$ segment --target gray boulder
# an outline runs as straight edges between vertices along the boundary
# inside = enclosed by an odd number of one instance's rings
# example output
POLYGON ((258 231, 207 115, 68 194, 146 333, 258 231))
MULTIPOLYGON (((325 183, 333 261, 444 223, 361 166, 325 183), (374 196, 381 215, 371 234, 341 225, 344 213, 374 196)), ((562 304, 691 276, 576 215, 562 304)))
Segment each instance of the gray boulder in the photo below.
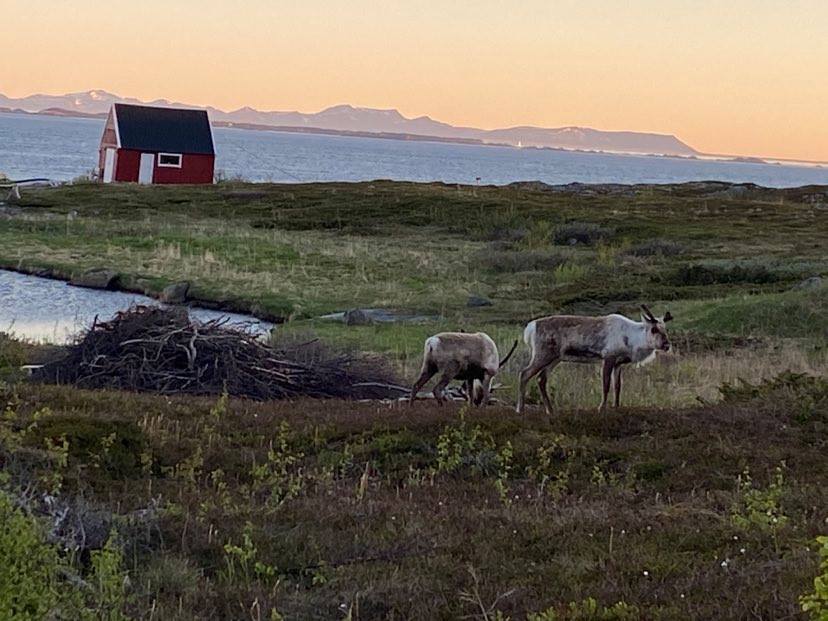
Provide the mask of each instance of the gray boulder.
POLYGON ((182 304, 186 302, 190 284, 191 283, 185 281, 183 282, 173 283, 164 288, 160 296, 161 302, 168 304, 182 304))
POLYGON ((803 280, 792 287, 793 289, 800 290, 814 289, 823 286, 825 282, 824 278, 820 276, 813 276, 803 280))
POLYGON ((344 312, 343 319, 345 324, 350 326, 359 325, 368 325, 374 323, 376 319, 370 309, 352 309, 344 312))
POLYGON ((425 315, 415 314, 408 312, 387 309, 369 308, 356 308, 341 312, 324 315, 318 318, 322 319, 342 322, 349 326, 394 323, 413 323, 436 320, 440 318, 438 315, 425 315))
POLYGON ((139 278, 134 281, 133 286, 134 289, 146 295, 150 295, 153 290, 152 283, 150 280, 143 278, 139 278))
POLYGON ((75 286, 97 289, 111 290, 116 288, 119 275, 117 271, 106 269, 92 269, 72 278, 69 284, 75 286))
POLYGON ((467 301, 466 306, 470 308, 474 308, 492 306, 493 302, 489 299, 485 297, 478 295, 470 295, 467 301))

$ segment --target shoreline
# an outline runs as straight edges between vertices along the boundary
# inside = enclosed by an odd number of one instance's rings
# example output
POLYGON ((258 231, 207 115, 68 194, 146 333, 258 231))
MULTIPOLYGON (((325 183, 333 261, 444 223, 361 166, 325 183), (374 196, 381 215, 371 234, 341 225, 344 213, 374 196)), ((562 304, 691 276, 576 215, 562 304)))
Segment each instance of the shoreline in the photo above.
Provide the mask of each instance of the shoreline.
MULTIPOLYGON (((50 267, 39 267, 20 263, 13 265, 0 261, 0 270, 64 283, 68 286, 98 290, 143 295, 164 304, 161 291, 140 287, 135 283, 143 279, 129 274, 120 273, 107 288, 89 287, 72 283, 73 275, 58 268, 50 267)), ((247 315, 258 320, 278 325, 287 322, 287 317, 269 312, 246 300, 216 300, 189 295, 181 305, 192 308, 237 314, 247 315)))

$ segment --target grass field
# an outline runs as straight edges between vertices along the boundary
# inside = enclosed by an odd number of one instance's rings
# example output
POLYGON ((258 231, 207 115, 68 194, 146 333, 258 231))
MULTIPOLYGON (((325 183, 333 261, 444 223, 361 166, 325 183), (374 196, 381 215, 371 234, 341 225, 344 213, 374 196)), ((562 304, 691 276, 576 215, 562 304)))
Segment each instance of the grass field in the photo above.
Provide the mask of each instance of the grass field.
POLYGON ((144 277, 152 289, 174 280, 192 280, 196 295, 210 299, 243 299, 255 308, 287 318, 306 318, 358 306, 396 307, 443 315, 452 321, 519 321, 550 309, 594 311, 637 307, 637 303, 727 296, 742 293, 783 291, 802 278, 828 270, 823 241, 828 237, 824 197, 819 191, 759 190, 734 197, 720 188, 695 189, 691 186, 657 186, 606 193, 558 192, 530 189, 377 182, 352 184, 274 185, 221 185, 207 188, 131 187, 80 185, 24 192, 20 213, 4 219, 0 234, 0 265, 48 267, 66 275, 99 266, 119 270, 127 283, 144 277), (495 305, 472 313, 465 306, 470 292, 492 297, 495 305))
POLYGON ((119 546, 81 557, 55 553, 44 540, 44 518, 22 517, 0 501, 0 514, 18 529, 0 529, 0 553, 15 559, 43 554, 45 575, 27 587, 69 618, 202 619, 565 619, 805 619, 798 597, 813 590, 818 563, 815 538, 828 532, 828 286, 796 287, 806 278, 828 274, 828 193, 825 188, 775 190, 719 184, 553 189, 531 184, 502 188, 375 182, 354 184, 273 185, 224 183, 205 188, 76 185, 25 191, 21 201, 0 211, 0 266, 70 277, 92 267, 116 269, 122 286, 157 293, 168 283, 188 279, 196 297, 282 320, 277 332, 384 355, 404 382, 417 374, 424 337, 443 329, 486 330, 505 351, 533 316, 555 312, 635 314, 640 302, 677 316, 669 326, 676 353, 626 374, 623 409, 599 416, 597 368, 562 365, 552 376, 557 415, 546 419, 536 407, 520 418, 511 410, 515 373, 528 355, 522 347, 498 379, 500 405, 468 412, 449 406, 303 401, 262 403, 216 398, 175 398, 28 385, 14 368, 43 354, 43 349, 0 337, 0 496, 46 514, 38 499, 47 492, 82 514, 99 516, 98 549, 114 525, 119 546), (358 307, 387 308, 434 317, 421 323, 355 326, 319 319, 319 315, 358 307), (469 295, 486 296, 491 306, 468 307, 469 295))

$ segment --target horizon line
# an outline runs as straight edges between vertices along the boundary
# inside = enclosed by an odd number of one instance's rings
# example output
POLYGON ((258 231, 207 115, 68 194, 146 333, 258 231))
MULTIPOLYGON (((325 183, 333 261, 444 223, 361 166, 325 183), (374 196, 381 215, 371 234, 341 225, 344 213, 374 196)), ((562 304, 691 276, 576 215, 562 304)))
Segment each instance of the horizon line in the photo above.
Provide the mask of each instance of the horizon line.
MULTIPOLYGON (((395 112, 408 121, 424 119, 443 124, 455 129, 467 129, 487 132, 512 130, 521 128, 547 130, 578 129, 596 131, 606 133, 631 133, 674 138, 692 150, 695 155, 719 158, 755 158, 769 161, 764 163, 785 162, 816 165, 828 165, 828 160, 782 157, 770 155, 704 152, 697 149, 680 138, 678 134, 635 129, 603 129, 592 126, 574 124, 550 126, 521 124, 489 128, 478 127, 471 125, 455 125, 435 118, 427 114, 408 117, 396 107, 386 108, 358 105, 346 102, 325 106, 314 112, 304 112, 297 109, 272 109, 264 110, 247 105, 231 109, 223 109, 211 104, 195 104, 176 101, 161 97, 147 101, 137 97, 113 92, 103 88, 92 89, 60 93, 51 93, 37 92, 19 97, 8 96, 0 91, 0 96, 10 99, 17 100, 40 96, 49 97, 63 97, 82 94, 87 95, 99 92, 121 100, 134 99, 141 104, 130 104, 125 101, 116 103, 126 103, 130 105, 150 105, 154 102, 164 102, 172 106, 205 110, 211 109, 226 114, 247 110, 265 114, 291 114, 314 115, 336 108, 350 108, 360 110, 387 112, 395 112)), ((611 154, 614 152, 592 149, 571 149, 564 147, 537 147, 577 152, 601 152, 611 154)), ((80 119, 83 115, 93 115, 97 114, 62 108, 53 108, 69 113, 76 113, 80 119)), ((261 127, 301 127, 307 129, 315 129, 307 126, 284 126, 265 124, 260 124, 261 127)), ((443 138, 432 134, 413 134, 408 131, 399 133, 426 137, 443 138)), ((40 114, 50 108, 45 108, 33 112, 21 109, 25 113, 40 114)), ((487 143, 489 144, 519 148, 507 143, 487 143)), ((659 155, 633 152, 623 152, 629 155, 659 155)), ((234 121, 215 121, 211 120, 211 124, 220 123, 234 123, 234 121)), ((693 156, 668 155, 661 156, 688 158, 693 156)), ((365 133, 389 133, 377 131, 365 131, 365 133)), ((257 125, 257 123, 237 122, 242 124, 257 125)), ((351 130, 334 130, 346 132, 351 130)), ((480 144, 488 144, 482 140, 480 144)), ((457 136, 458 141, 463 139, 457 136)))

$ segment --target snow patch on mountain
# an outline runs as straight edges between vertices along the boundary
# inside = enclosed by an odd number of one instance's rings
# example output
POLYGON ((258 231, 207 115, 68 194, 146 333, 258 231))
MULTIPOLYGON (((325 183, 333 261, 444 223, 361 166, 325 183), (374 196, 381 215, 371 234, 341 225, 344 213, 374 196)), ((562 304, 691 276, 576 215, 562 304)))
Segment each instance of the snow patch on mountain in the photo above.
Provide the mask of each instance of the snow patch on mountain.
MULTIPOLYGON (((554 148, 668 155, 696 155, 697 151, 672 135, 627 131, 605 131, 573 126, 554 128, 523 126, 491 130, 455 126, 435 120, 425 115, 409 119, 395 109, 376 109, 339 104, 315 113, 303 113, 296 111, 261 111, 247 106, 228 112, 212 107, 205 108, 214 122, 250 124, 284 127, 299 127, 341 131, 408 134, 453 139, 471 139, 494 143, 502 143, 527 147, 554 148)), ((101 114, 107 112, 113 102, 141 104, 140 100, 122 96, 99 89, 58 95, 37 94, 21 98, 11 98, 0 94, 0 107, 35 112, 58 109, 81 114, 101 114)), ((154 106, 197 107, 163 99, 158 99, 147 103, 154 106)))

